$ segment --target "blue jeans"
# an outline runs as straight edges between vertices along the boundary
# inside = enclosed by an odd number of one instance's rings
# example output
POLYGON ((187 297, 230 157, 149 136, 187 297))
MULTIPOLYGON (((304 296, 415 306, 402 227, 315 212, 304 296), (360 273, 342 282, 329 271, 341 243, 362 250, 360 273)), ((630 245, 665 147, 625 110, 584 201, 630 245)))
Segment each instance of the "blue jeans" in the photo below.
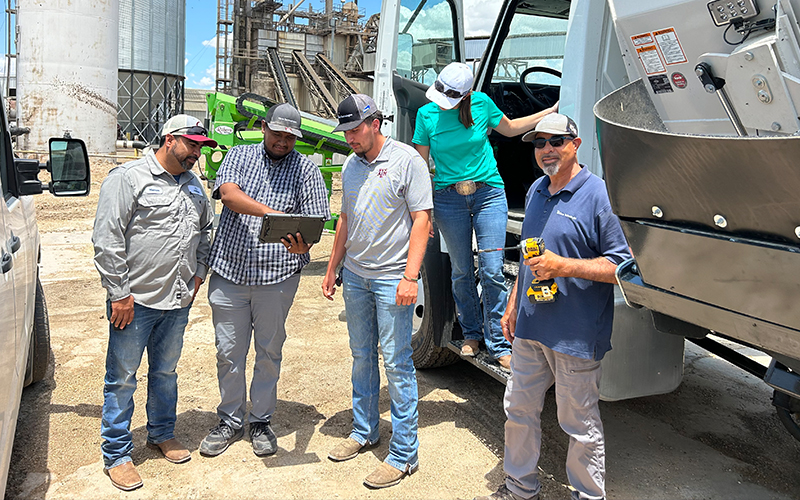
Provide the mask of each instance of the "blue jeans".
POLYGON ((396 292, 400 279, 365 279, 344 268, 343 273, 343 290, 351 350, 353 357, 352 381, 353 389, 353 430, 350 437, 361 444, 378 442, 379 436, 379 404, 380 380, 378 362, 378 342, 381 347, 391 403, 392 433, 388 455, 385 461, 399 470, 408 471, 418 468, 418 393, 411 346, 413 306, 397 306, 396 301, 396 292))
MULTIPOLYGON (((144 349, 148 351, 148 391, 146 404, 148 441, 155 444, 174 438, 177 400, 177 379, 176 368, 181 353, 184 331, 187 324, 190 306, 179 309, 162 311, 134 304, 134 319, 125 329, 117 329, 110 322, 101 429, 103 461, 108 469, 132 460, 130 456, 133 447, 130 424, 134 409, 133 395, 137 385, 136 374, 141 362, 144 349)), ((111 304, 107 301, 107 317, 111 316, 111 304)))
POLYGON ((451 263, 452 289, 458 317, 465 340, 484 340, 489 354, 496 358, 511 354, 511 346, 503 336, 500 321, 505 311, 508 293, 503 273, 503 252, 492 252, 479 254, 479 277, 482 291, 483 311, 482 315, 475 279, 474 258, 472 250, 472 235, 474 230, 479 249, 498 248, 505 246, 508 208, 504 190, 490 186, 483 186, 471 195, 460 195, 452 188, 437 189, 434 194, 434 213, 439 230, 446 243, 451 263))

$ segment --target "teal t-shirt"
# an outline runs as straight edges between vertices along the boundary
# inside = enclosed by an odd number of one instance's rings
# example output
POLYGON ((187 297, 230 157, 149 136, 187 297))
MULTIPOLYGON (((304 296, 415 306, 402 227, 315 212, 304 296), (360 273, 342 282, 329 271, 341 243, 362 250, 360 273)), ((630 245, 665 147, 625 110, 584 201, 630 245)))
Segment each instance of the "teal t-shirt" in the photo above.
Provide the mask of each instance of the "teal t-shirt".
POLYGON ((471 96, 471 108, 474 125, 467 130, 458 118, 459 109, 443 110, 433 102, 427 104, 418 109, 414 135, 411 142, 424 146, 429 146, 435 164, 434 188, 439 189, 460 181, 469 180, 486 183, 494 187, 503 188, 504 184, 497 168, 497 164, 487 134, 489 128, 494 128, 502 121, 503 113, 487 95, 481 92, 473 92, 471 96))

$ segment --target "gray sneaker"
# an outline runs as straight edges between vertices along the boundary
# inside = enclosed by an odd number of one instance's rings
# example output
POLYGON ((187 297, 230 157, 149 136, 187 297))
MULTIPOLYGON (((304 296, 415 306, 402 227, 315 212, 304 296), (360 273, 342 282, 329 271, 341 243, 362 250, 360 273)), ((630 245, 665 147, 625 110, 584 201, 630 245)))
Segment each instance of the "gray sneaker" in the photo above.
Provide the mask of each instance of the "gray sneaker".
POLYGON ((201 443, 199 450, 201 455, 210 456, 216 456, 222 453, 234 442, 242 437, 244 433, 243 428, 234 429, 222 420, 217 426, 211 429, 209 433, 201 443))
POLYGON ((539 496, 538 494, 534 496, 527 499, 518 495, 514 493, 509 490, 504 482, 495 492, 488 496, 479 496, 474 498, 473 500, 539 500, 539 496))
POLYGON ((269 423, 270 422, 252 422, 250 425, 249 432, 254 453, 258 456, 265 456, 274 454, 277 450, 277 439, 269 423))

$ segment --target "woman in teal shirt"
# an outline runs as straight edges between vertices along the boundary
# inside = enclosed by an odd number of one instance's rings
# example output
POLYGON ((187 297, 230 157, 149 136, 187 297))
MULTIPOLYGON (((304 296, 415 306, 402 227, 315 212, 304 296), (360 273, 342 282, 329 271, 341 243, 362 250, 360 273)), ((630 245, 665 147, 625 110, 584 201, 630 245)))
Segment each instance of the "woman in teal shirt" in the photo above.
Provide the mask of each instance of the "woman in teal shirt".
POLYGON ((556 110, 557 106, 532 115, 511 120, 506 117, 485 93, 471 91, 473 80, 472 71, 467 65, 453 62, 444 68, 426 94, 432 102, 418 109, 413 144, 425 160, 431 155, 435 164, 434 189, 434 212, 438 227, 447 247, 452 267, 452 287, 458 317, 465 339, 461 352, 465 356, 477 355, 480 339, 484 340, 488 352, 507 370, 510 365, 511 344, 503 336, 500 320, 505 310, 508 294, 502 270, 503 252, 479 253, 479 273, 484 308, 482 316, 474 275, 472 236, 474 231, 479 248, 498 248, 504 246, 508 211, 503 182, 488 137, 489 128, 507 137, 515 137, 534 128, 542 117, 556 110))

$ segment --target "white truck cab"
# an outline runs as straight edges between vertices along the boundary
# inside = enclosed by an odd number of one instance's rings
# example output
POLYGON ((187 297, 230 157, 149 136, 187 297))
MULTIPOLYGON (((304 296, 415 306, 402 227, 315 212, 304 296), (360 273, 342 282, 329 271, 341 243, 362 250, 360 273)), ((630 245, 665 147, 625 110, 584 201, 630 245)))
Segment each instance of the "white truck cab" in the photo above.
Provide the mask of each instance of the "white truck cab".
MULTIPOLYGON (((786 211, 799 203, 794 187, 797 174, 790 169, 799 130, 800 88, 800 25, 794 9, 797 0, 690 1, 592 0, 504 0, 481 60, 476 64, 474 90, 486 93, 510 119, 530 114, 559 101, 559 111, 576 119, 584 146, 578 150, 579 161, 607 182, 612 205, 637 259, 626 263, 616 291, 613 349, 603 358, 602 399, 613 400, 671 392, 681 383, 685 337, 762 378, 777 391, 774 403, 791 433, 800 438, 800 323, 792 306, 800 293, 796 274, 781 273, 782 266, 799 266, 800 219, 786 211), (764 371, 708 337, 710 333, 762 350, 779 362, 764 371), (783 134, 782 156, 755 158, 738 130, 761 136, 783 134), (770 164, 769 173, 792 180, 772 183, 774 191, 751 175, 753 162, 770 164), (769 221, 743 202, 747 186, 758 186, 763 197, 758 205, 769 221), (732 186, 726 172, 733 161, 743 182, 732 186), (663 142, 684 147, 671 156, 653 145, 663 142), (707 136, 694 142, 675 138, 690 133, 707 136), (706 183, 691 183, 697 170, 704 169, 706 183), (744 256, 759 263, 758 271, 745 269, 744 256), (759 235, 778 220, 786 223, 759 235), (725 141, 706 137, 715 134, 726 137, 725 141), (674 241, 681 242, 680 251, 674 253, 674 241)), ((470 10, 459 0, 384 0, 381 14, 374 89, 376 104, 394 120, 384 124, 384 132, 410 144, 418 107, 427 103, 424 92, 450 61, 466 62, 467 44, 479 43, 464 33, 465 19, 486 14, 480 3, 470 10)), ((437 236, 430 242, 422 270, 423 285, 416 311, 413 355, 418 368, 437 366, 456 360, 461 337, 450 290, 450 272, 446 249, 437 236)), ((490 138, 506 188, 509 210, 507 247, 519 242, 525 192, 542 172, 536 166, 531 145, 490 131, 490 138)), ((502 381, 506 376, 486 357, 469 361, 502 381)), ((505 253, 508 281, 515 279, 519 255, 514 251, 505 253)))
POLYGON ((0 354, 0 420, 0 496, 4 495, 21 396, 22 388, 45 378, 50 360, 50 345, 49 326, 45 298, 38 274, 41 246, 32 194, 42 193, 44 188, 37 176, 41 169, 49 170, 52 180, 46 187, 54 196, 81 196, 89 194, 90 182, 89 163, 85 145, 80 139, 49 139, 49 161, 45 165, 36 160, 15 158, 3 105, 0 99, 0 191, 2 195, 0 206, 0 354))

